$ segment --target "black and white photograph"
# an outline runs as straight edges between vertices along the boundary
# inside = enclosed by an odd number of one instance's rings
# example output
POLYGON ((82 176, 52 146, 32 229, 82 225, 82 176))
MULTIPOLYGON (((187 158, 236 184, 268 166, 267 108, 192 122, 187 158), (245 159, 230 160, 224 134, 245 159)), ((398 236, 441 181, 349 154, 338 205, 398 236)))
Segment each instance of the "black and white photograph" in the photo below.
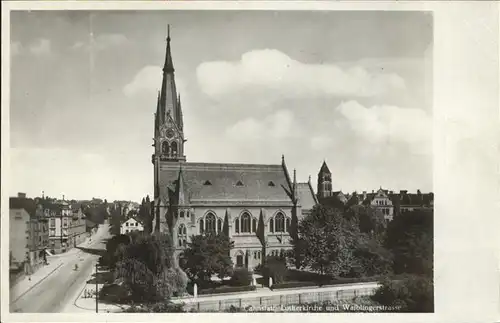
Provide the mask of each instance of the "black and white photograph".
POLYGON ((9 175, 1 190, 8 194, 8 257, 9 312, 83 314, 142 313, 435 313, 434 123, 434 16, 433 11, 329 10, 178 10, 15 10, 10 12, 9 175))

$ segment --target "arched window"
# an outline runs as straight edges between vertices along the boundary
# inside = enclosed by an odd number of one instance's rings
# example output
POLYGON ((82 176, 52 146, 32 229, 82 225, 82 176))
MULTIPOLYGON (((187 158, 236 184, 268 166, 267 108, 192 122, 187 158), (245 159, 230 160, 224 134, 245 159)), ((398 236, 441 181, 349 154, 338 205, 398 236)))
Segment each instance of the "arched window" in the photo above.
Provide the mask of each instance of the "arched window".
POLYGON ((286 221, 286 231, 289 232, 290 230, 291 222, 289 218, 287 218, 286 221))
POLYGON ((222 223, 221 219, 217 219, 217 231, 219 234, 222 230, 222 223))
POLYGON ((205 219, 206 223, 206 232, 215 233, 216 233, 216 219, 214 214, 210 213, 208 214, 207 214, 205 219))
POLYGON ((202 218, 200 221, 200 225, 199 230, 200 234, 203 234, 204 232, 204 222, 202 218))
POLYGON ((178 236, 179 246, 184 246, 186 245, 187 233, 187 229, 185 225, 184 224, 180 224, 178 228, 178 232, 177 234, 178 236))
POLYGON ((252 221, 252 232, 255 233, 256 231, 257 226, 257 222, 255 218, 253 218, 252 221))
POLYGON ((235 219, 235 232, 237 233, 241 232, 239 230, 239 219, 237 219, 239 218, 235 219))
POLYGON ((251 222, 251 218, 249 214, 248 213, 244 213, 241 217, 241 232, 244 233, 250 233, 251 228, 250 226, 251 222))
POLYGON ((285 232, 285 218, 284 216, 281 212, 277 214, 275 218, 275 231, 278 232, 285 232))
POLYGON ((180 217, 183 218, 184 216, 184 211, 180 211, 180 217))
POLYGON ((172 157, 176 157, 178 152, 178 150, 177 141, 176 143, 175 141, 171 143, 171 155, 172 157))
POLYGON ((166 141, 165 140, 162 144, 162 150, 163 154, 168 155, 169 153, 169 143, 166 141))
POLYGON ((269 227, 270 228, 270 232, 274 232, 274 221, 271 217, 269 227))

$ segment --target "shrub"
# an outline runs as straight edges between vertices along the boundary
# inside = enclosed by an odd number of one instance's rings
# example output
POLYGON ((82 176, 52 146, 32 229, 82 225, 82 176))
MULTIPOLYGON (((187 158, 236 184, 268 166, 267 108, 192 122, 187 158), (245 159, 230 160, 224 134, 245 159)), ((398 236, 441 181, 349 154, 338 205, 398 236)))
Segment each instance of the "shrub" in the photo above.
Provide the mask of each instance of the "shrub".
POLYGON ((384 280, 381 287, 378 288, 372 299, 383 305, 390 306, 400 306, 402 312, 434 312, 433 286, 432 282, 429 278, 421 276, 410 275, 398 281, 390 280, 384 280))
POLYGON ((263 275, 266 280, 266 285, 268 282, 268 278, 272 276, 273 284, 279 284, 284 282, 287 272, 286 259, 283 257, 266 257, 266 261, 262 271, 263 275))
POLYGON ((198 293, 200 295, 214 294, 227 293, 231 293, 249 291, 254 291, 256 288, 256 286, 220 286, 222 287, 199 290, 198 293))
POLYGON ((248 286, 251 284, 252 280, 252 273, 250 272, 245 268, 238 268, 233 271, 233 274, 230 281, 230 285, 235 286, 248 286))
POLYGON ((138 306, 134 305, 123 311, 130 313, 165 313, 169 312, 172 313, 185 312, 183 304, 179 304, 168 302, 158 302, 160 303, 149 304, 138 306))

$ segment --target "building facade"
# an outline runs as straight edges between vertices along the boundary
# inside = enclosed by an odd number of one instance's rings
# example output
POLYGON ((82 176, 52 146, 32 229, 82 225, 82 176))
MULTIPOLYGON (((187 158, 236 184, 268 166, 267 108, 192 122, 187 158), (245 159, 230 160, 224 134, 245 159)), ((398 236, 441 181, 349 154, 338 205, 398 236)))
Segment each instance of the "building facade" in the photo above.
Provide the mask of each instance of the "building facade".
POLYGON ((326 163, 324 161, 318 174, 318 182, 317 197, 320 204, 327 206, 339 208, 344 208, 349 205, 361 205, 368 206, 378 213, 383 215, 386 221, 392 221, 394 217, 403 213, 416 210, 427 209, 433 209, 434 193, 422 193, 418 190, 416 194, 409 193, 405 190, 401 190, 399 194, 388 190, 380 188, 376 191, 372 190, 370 194, 363 190, 362 195, 355 192, 351 194, 345 194, 340 191, 332 191, 332 175, 326 163))
POLYGON ((154 126, 154 153, 152 157, 155 191, 154 195, 155 231, 168 231, 172 235, 177 255, 186 247, 192 235, 225 232, 235 244, 230 254, 234 264, 240 267, 253 268, 262 262, 263 253, 274 255, 291 248, 290 239, 292 224, 297 221, 315 205, 317 201, 310 183, 297 183, 295 170, 291 178, 283 156, 281 163, 266 165, 258 164, 198 163, 188 162, 186 156, 183 117, 181 102, 176 87, 169 34, 167 41, 166 55, 163 70, 163 78, 157 101, 154 126))
POLYGON ((10 228, 9 240, 10 242, 10 265, 15 268, 20 268, 20 266, 24 268, 25 273, 31 273, 37 270, 41 266, 46 263, 46 252, 49 242, 48 220, 41 214, 37 211, 35 200, 26 197, 24 193, 19 193, 17 197, 10 198, 9 202, 10 228))
POLYGON ((121 223, 120 234, 125 234, 129 233, 133 231, 144 231, 144 227, 141 221, 140 221, 133 217, 132 217, 121 223))

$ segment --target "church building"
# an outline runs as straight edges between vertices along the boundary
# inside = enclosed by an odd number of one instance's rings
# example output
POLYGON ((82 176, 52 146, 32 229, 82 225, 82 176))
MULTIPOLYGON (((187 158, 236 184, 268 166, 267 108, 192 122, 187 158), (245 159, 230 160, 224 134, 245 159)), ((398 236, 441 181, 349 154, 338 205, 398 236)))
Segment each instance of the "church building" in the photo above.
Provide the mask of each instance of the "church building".
POLYGON ((298 221, 308 213, 318 201, 311 185, 310 178, 307 183, 297 183, 295 169, 291 176, 283 157, 277 164, 249 164, 188 162, 186 153, 182 107, 180 97, 177 93, 171 49, 170 32, 167 38, 166 52, 161 89, 158 96, 154 124, 154 153, 151 158, 154 168, 154 209, 155 215, 154 230, 172 234, 177 256, 187 247, 191 236, 201 234, 225 232, 235 244, 230 255, 235 266, 252 269, 262 262, 263 255, 279 255, 292 248, 290 238, 298 221))

